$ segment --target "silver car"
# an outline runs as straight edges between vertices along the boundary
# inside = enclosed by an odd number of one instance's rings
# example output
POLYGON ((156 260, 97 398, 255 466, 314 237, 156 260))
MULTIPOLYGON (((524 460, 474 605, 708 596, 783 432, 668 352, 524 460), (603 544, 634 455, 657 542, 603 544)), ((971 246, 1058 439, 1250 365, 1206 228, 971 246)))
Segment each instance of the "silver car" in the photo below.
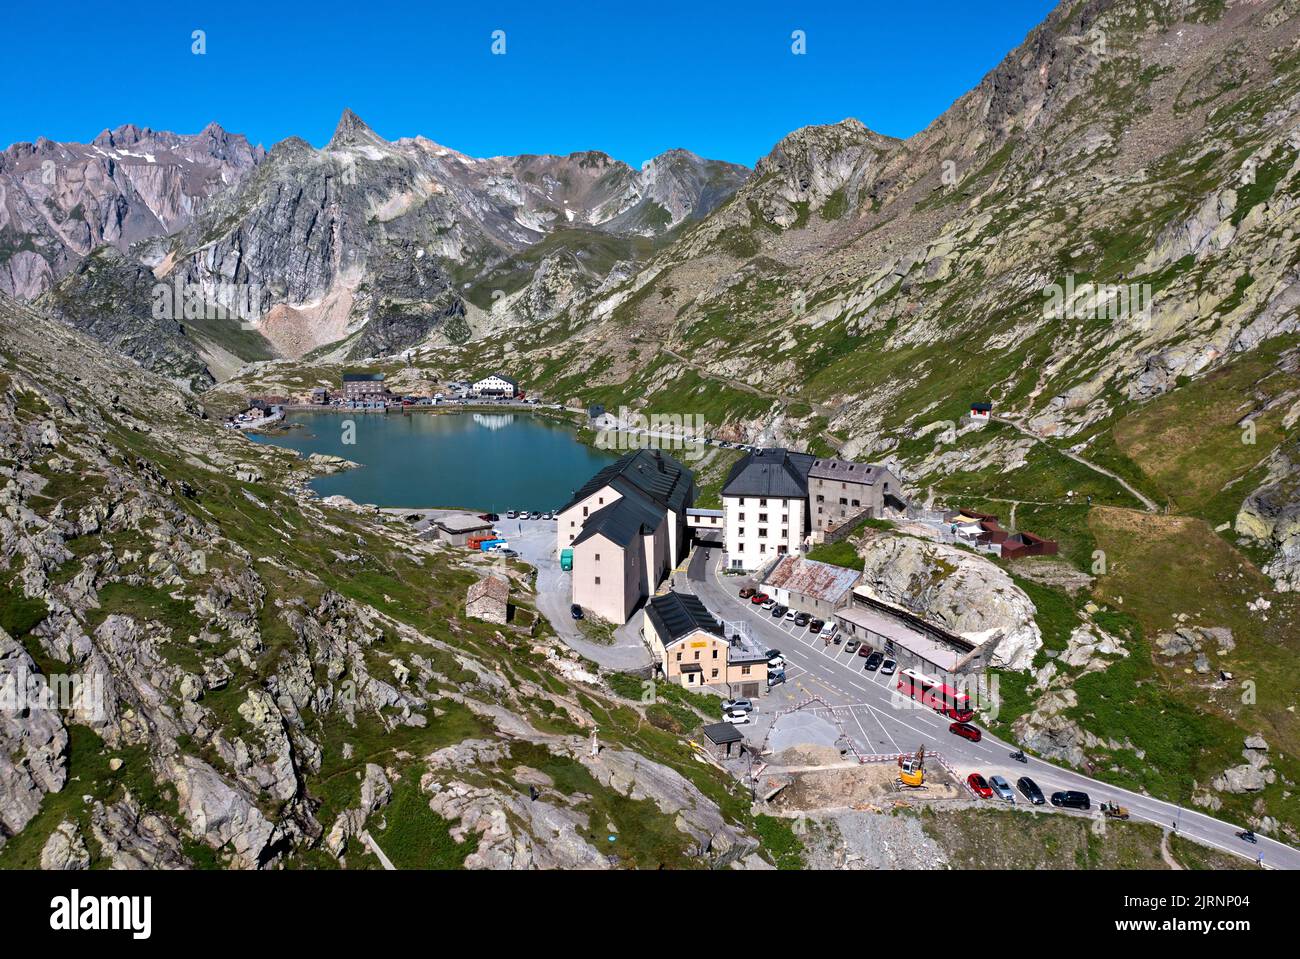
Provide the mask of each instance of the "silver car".
POLYGON ((1004 778, 999 775, 995 775, 989 778, 989 784, 992 789, 999 799, 1011 803, 1015 803, 1015 796, 1010 786, 1004 778))

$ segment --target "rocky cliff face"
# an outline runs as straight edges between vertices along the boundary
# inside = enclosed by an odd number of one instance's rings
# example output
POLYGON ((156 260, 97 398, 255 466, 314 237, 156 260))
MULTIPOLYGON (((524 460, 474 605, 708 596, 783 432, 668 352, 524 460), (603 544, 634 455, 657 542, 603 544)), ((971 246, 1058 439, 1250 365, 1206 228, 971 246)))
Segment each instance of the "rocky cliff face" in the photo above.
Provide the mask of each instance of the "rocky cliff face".
POLYGON ((0 867, 137 868, 312 866, 378 867, 373 842, 402 867, 636 867, 759 864, 748 818, 724 815, 708 796, 731 787, 725 777, 666 748, 636 711, 582 669, 537 614, 526 570, 507 565, 516 619, 501 627, 460 617, 466 586, 484 574, 484 560, 417 539, 405 527, 345 501, 326 505, 302 490, 315 466, 211 424, 189 395, 63 324, 0 294, 0 794, 0 867), (445 841, 411 842, 411 825, 445 841), (639 829, 655 830, 653 846, 633 839, 639 829), (598 725, 601 751, 592 757, 589 736, 598 725), (610 832, 630 839, 610 853, 610 832))
POLYGON ((265 156, 262 148, 250 146, 243 136, 227 133, 214 123, 195 135, 180 135, 127 125, 100 134, 90 144, 58 143, 43 138, 34 143, 16 143, 0 154, 0 291, 29 299, 45 291, 95 248, 108 243, 123 252, 139 241, 170 235, 187 226, 215 195, 241 182, 265 156))

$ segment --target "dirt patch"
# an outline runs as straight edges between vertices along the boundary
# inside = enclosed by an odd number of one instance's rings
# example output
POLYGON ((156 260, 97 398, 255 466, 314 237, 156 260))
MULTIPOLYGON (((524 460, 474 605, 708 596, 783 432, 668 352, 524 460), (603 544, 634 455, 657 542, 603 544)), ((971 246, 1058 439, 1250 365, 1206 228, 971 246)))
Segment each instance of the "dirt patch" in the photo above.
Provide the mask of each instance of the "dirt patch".
POLYGON ((851 764, 821 768, 768 768, 760 778, 757 786, 760 797, 784 782, 784 787, 768 804, 775 814, 841 809, 862 810, 883 810, 918 801, 946 801, 961 798, 965 792, 936 764, 927 764, 925 786, 917 790, 897 785, 898 767, 892 763, 851 764))

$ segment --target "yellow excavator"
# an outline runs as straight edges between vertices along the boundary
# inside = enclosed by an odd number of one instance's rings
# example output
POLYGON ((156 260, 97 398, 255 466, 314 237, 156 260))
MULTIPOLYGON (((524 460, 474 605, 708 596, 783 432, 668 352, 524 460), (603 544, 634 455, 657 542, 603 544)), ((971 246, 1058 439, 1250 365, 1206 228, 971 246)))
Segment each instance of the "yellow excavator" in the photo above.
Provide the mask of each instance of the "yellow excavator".
POLYGON ((916 788, 923 786, 925 778, 924 773, 924 767, 925 751, 923 744, 914 755, 901 755, 898 760, 900 771, 898 781, 900 785, 916 788))

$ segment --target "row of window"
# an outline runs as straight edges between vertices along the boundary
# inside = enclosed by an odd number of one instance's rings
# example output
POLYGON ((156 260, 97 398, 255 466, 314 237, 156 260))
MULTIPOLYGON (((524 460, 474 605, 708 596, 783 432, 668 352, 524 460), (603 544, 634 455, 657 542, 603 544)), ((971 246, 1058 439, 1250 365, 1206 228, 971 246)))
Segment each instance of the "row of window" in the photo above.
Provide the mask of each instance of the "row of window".
MULTIPOLYGON (((768 538, 768 529, 764 527, 760 527, 756 534, 762 539, 768 538)), ((780 533, 781 538, 788 538, 788 527, 782 527, 780 533)), ((737 529, 737 536, 745 536, 745 529, 742 527, 737 529)))

